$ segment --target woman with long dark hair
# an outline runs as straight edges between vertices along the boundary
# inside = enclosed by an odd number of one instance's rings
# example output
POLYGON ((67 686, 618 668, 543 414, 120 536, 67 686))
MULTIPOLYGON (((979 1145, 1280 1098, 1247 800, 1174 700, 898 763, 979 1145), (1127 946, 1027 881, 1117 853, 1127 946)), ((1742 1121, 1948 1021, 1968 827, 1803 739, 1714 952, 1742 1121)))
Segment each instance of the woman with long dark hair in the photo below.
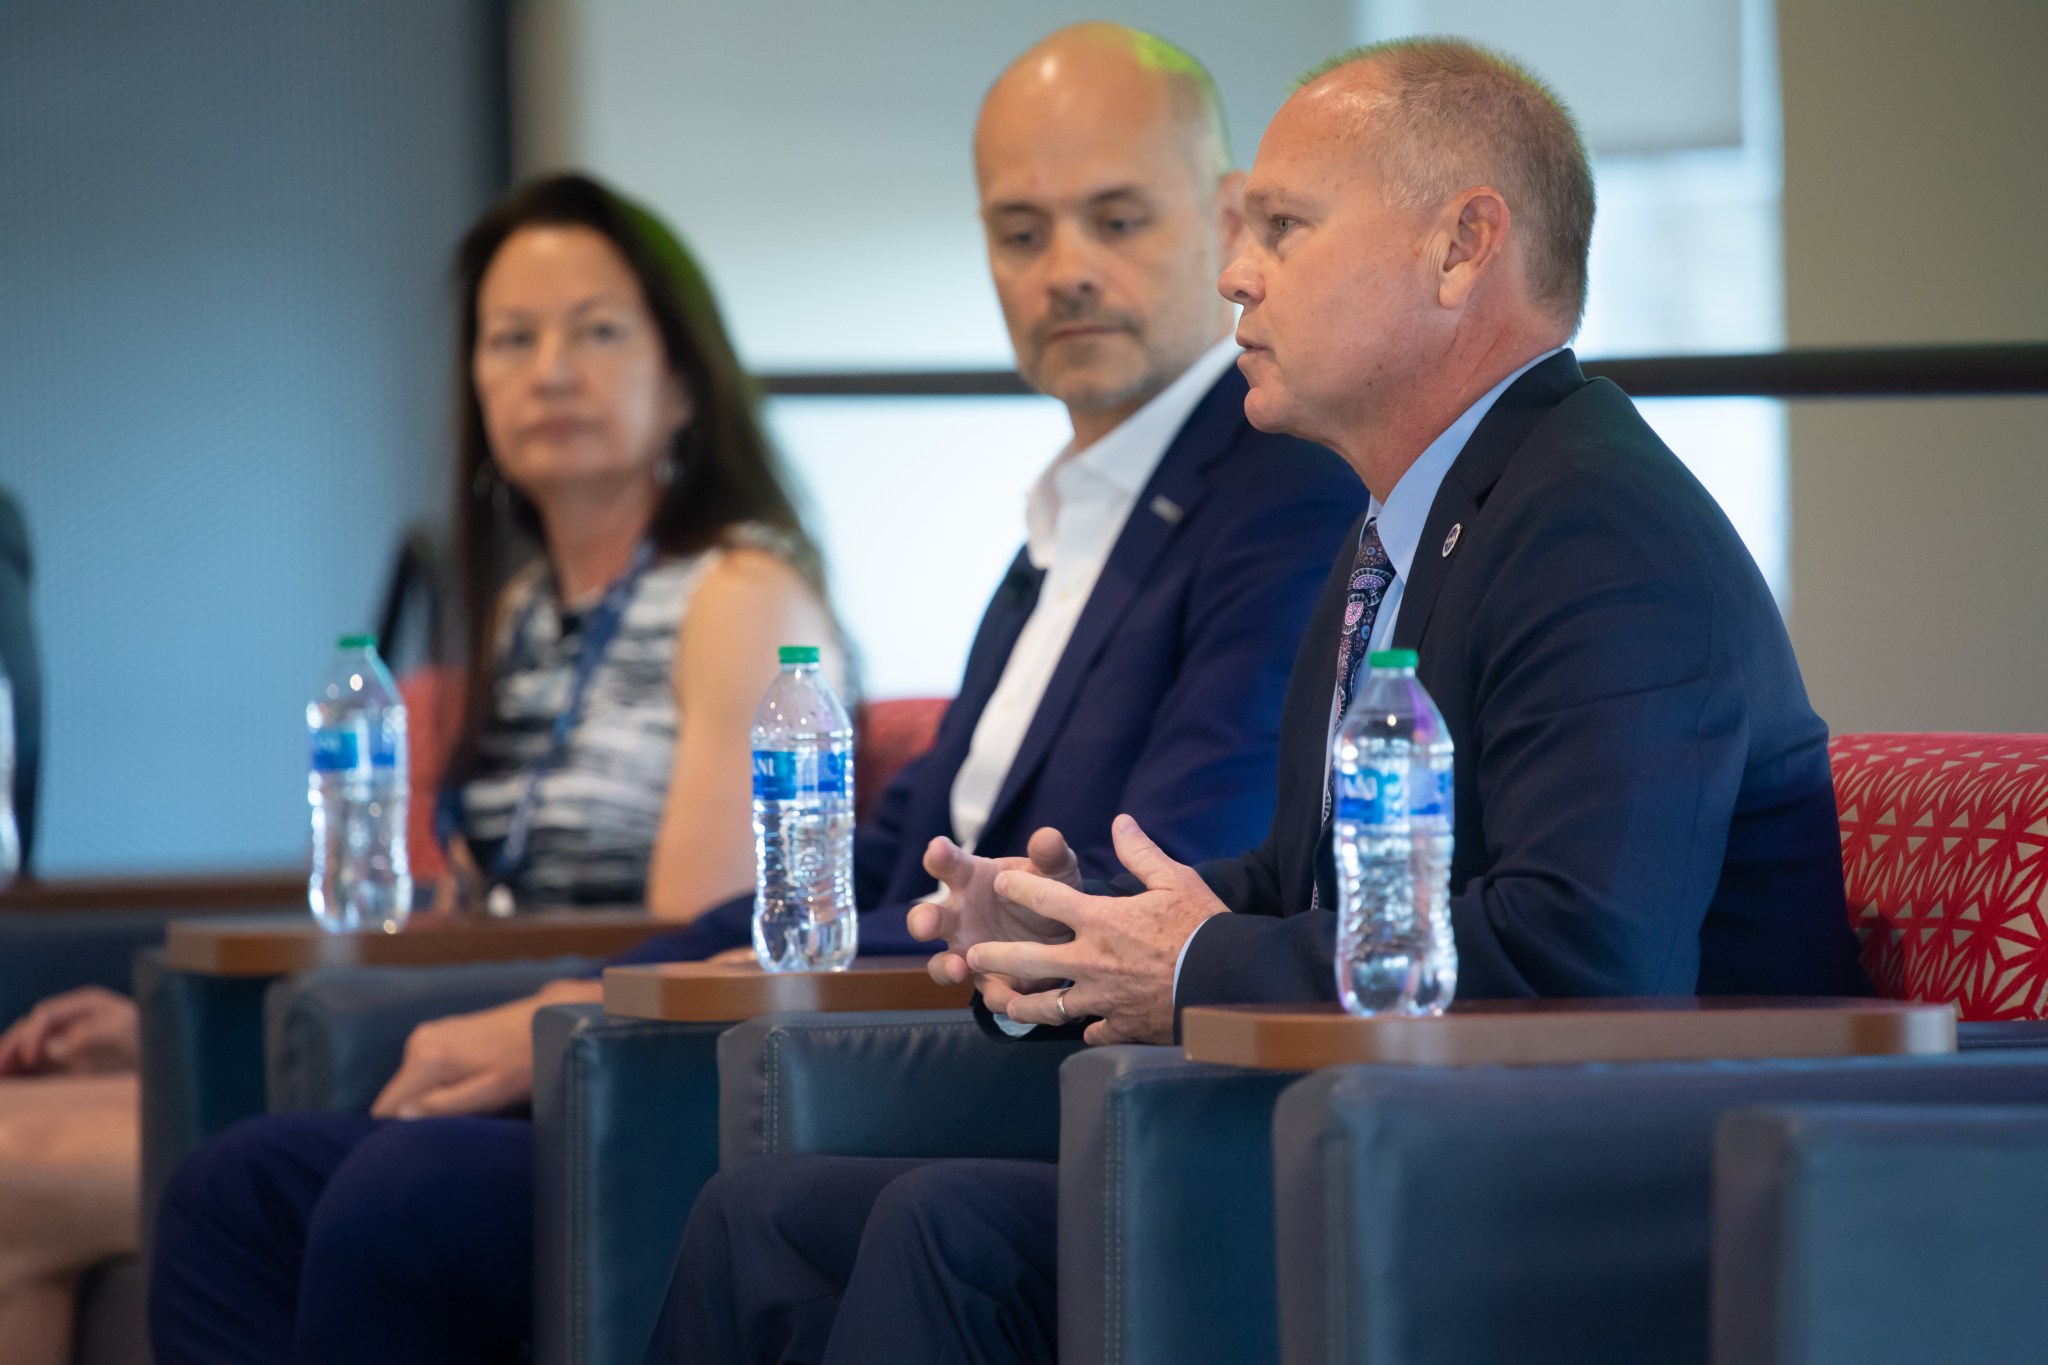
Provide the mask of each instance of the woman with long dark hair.
MULTIPOLYGON (((460 418, 454 501, 465 680, 440 814, 453 866, 443 904, 467 896, 497 910, 568 904, 644 903, 659 917, 683 921, 748 889, 753 880, 748 739, 752 711, 777 670, 776 646, 814 643, 838 658, 818 555, 799 518, 705 280, 675 235, 650 215, 587 178, 563 174, 529 183, 493 207, 460 248, 460 418)), ((68 1360, 73 1286, 86 1265, 132 1247, 137 1210, 134 1004, 107 991, 83 990, 47 1001, 0 1039, 0 1359, 24 1362, 68 1360)), ((259 1154, 282 1158, 311 1213, 332 1202, 337 1218, 300 1223, 311 1255, 344 1254, 309 1231, 378 1204, 328 1187, 383 1190, 379 1161, 415 1170, 451 1149, 450 1169, 496 1174, 531 1163, 530 1125, 511 1119, 396 1125, 388 1117, 499 1113, 531 1093, 530 1017, 544 1002, 598 999, 596 982, 572 979, 505 1007, 421 1025, 371 1117, 296 1116, 242 1125, 214 1153, 216 1167, 258 1181, 275 1172, 259 1154)), ((165 1360, 193 1341, 198 1359, 230 1359, 223 1323, 270 1336, 257 1359, 321 1359, 331 1333, 295 1341, 295 1302, 268 1304, 254 1284, 232 1288, 233 1305, 166 1337, 165 1360)), ((452 1261, 480 1285, 524 1299, 530 1234, 484 1225, 436 1230, 468 1241, 452 1261)), ((463 1349, 505 1356, 525 1332, 525 1314, 482 1311, 513 1343, 465 1342, 463 1349)), ((183 1178, 163 1209, 167 1225, 186 1215, 195 1186, 183 1178)), ((426 1255, 421 1239, 395 1233, 373 1256, 426 1255)), ((289 1257, 263 1285, 295 1285, 301 1263, 289 1257)), ((315 1313, 324 1301, 315 1280, 304 1297, 315 1313)))
POLYGON ((776 670, 776 645, 835 643, 817 552, 798 516, 704 278, 674 235, 650 215, 580 175, 533 181, 492 209, 464 238, 459 254, 463 383, 454 499, 466 673, 461 726, 440 816, 454 864, 494 912, 531 904, 646 903, 659 918, 686 919, 752 883, 747 733, 752 711, 776 670))

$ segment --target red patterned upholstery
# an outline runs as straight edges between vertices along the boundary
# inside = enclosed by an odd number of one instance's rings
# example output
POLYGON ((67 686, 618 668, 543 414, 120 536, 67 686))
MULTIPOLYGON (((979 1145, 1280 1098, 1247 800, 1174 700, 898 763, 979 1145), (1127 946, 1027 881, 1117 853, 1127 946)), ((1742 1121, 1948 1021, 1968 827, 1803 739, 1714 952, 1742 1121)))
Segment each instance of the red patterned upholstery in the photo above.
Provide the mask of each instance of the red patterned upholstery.
POLYGON ((416 882, 425 883, 439 879, 446 871, 445 859, 435 833, 435 805, 444 771, 452 752, 460 716, 463 675, 460 669, 432 664, 409 672, 398 683, 407 710, 409 799, 407 829, 409 863, 416 882))
POLYGON ((883 791, 905 765, 929 749, 950 700, 942 698, 915 698, 868 702, 859 714, 855 762, 856 821, 866 821, 871 815, 883 791))
POLYGON ((2048 1018, 2048 734, 1853 734, 1835 737, 1831 745, 1849 913, 1862 943, 1862 961, 1884 997, 1955 1002, 1966 1020, 2048 1018))

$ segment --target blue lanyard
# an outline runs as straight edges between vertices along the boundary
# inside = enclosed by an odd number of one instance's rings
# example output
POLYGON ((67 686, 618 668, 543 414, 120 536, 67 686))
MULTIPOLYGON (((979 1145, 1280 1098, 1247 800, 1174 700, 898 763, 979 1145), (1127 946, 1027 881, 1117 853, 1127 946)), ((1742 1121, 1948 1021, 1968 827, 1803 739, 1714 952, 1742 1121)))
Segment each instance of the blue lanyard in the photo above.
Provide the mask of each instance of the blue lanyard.
MULTIPOLYGON (((641 577, 654 558, 653 542, 643 539, 636 548, 629 564, 585 617, 568 701, 554 720, 549 748, 528 770, 525 784, 493 864, 490 881, 494 884, 507 883, 523 861, 537 808, 539 786, 544 776, 558 764, 577 723, 588 688, 616 632, 641 577)), ((523 639, 541 600, 538 592, 524 606, 511 638, 514 645, 523 639)))

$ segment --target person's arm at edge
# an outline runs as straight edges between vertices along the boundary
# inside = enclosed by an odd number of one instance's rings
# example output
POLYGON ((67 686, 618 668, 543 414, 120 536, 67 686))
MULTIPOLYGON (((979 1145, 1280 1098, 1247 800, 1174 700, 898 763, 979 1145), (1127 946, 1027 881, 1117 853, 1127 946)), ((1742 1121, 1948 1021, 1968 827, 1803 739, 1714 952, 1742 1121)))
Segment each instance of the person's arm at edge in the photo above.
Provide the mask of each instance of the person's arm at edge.
POLYGON ((834 635, 822 606, 794 568, 763 550, 735 547, 724 552, 696 588, 678 638, 673 674, 679 729, 667 795, 649 868, 647 902, 655 918, 687 922, 751 889, 754 877, 751 819, 750 731, 753 715, 778 670, 777 649, 784 644, 817 643, 825 653, 828 669, 835 666, 834 635))

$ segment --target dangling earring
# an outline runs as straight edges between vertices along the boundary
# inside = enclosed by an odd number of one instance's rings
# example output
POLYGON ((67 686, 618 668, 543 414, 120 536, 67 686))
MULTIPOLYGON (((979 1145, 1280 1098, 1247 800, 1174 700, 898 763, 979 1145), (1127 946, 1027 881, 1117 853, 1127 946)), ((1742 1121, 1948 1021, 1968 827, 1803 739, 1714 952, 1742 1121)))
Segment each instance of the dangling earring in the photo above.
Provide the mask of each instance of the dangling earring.
POLYGON ((657 486, 665 489, 673 483, 675 475, 675 461, 673 453, 665 450, 653 468, 653 476, 657 486))

